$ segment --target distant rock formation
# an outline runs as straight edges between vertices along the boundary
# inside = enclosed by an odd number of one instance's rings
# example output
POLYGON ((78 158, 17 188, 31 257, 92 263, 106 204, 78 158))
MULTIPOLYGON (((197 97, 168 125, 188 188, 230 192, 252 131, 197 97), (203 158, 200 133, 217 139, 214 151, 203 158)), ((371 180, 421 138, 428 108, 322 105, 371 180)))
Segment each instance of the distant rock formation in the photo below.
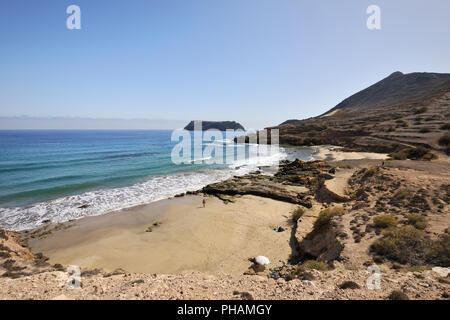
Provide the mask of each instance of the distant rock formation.
MULTIPOLYGON (((242 125, 235 121, 208 121, 198 120, 199 124, 201 124, 201 127, 202 131, 207 131, 205 130, 213 129, 221 131, 224 131, 228 129, 237 130, 241 130, 245 131, 244 127, 242 125)), ((192 121, 184 128, 185 130, 194 131, 194 123, 197 121, 192 121)))

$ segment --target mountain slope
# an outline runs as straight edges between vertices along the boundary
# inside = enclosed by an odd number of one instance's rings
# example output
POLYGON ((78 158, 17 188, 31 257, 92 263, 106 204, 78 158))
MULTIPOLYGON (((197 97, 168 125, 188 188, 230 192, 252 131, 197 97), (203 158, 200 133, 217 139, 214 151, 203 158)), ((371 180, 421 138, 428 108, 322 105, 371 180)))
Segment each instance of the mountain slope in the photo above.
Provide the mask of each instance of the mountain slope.
POLYGON ((299 146, 304 145, 334 145, 366 151, 391 152, 408 147, 419 146, 448 152, 448 148, 439 145, 438 139, 447 133, 450 126, 450 74, 420 73, 403 74, 399 72, 395 72, 388 77, 353 95, 343 101, 323 115, 303 120, 289 120, 279 125, 267 129, 279 129, 279 144, 299 146))
POLYGON ((416 73, 404 74, 400 72, 394 72, 393 74, 369 87, 349 97, 324 114, 327 115, 337 110, 348 109, 357 110, 378 107, 393 105, 401 103, 403 104, 418 101, 422 101, 443 93, 450 89, 450 74, 428 73, 416 73))

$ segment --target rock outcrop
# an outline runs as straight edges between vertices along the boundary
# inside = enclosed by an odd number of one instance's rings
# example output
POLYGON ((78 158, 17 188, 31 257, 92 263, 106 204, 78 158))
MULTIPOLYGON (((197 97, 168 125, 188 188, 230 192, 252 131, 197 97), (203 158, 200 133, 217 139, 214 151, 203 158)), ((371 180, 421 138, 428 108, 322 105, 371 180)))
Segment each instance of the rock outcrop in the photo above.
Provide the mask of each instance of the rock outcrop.
POLYGON ((56 266, 52 267, 45 261, 49 260, 41 254, 33 254, 28 248, 19 233, 5 230, 0 228, 0 277, 7 278, 17 278, 47 271, 53 271, 58 269, 62 269, 62 266, 56 266))
POLYGON ((213 195, 255 195, 301 205, 307 208, 311 208, 313 198, 317 192, 328 195, 328 202, 344 202, 346 198, 333 193, 326 188, 323 184, 323 180, 334 178, 329 173, 333 168, 325 162, 321 161, 306 162, 296 159, 296 160, 283 162, 278 171, 274 176, 265 175, 258 173, 254 173, 239 177, 235 177, 218 183, 211 184, 203 188, 202 192, 213 195))
POLYGON ((339 258, 344 246, 338 238, 338 234, 340 233, 340 226, 336 217, 330 221, 330 224, 318 230, 314 230, 301 240, 298 245, 299 253, 305 257, 311 257, 319 261, 328 262, 335 260, 339 258))

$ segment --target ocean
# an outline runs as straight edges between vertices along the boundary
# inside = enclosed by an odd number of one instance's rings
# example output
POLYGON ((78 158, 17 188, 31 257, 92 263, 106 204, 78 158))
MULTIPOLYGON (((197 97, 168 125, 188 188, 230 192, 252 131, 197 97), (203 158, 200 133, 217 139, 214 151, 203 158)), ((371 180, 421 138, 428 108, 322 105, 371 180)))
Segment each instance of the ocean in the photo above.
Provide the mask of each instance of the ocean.
POLYGON ((111 211, 168 198, 180 193, 197 190, 208 184, 224 180, 236 175, 242 175, 257 170, 260 166, 269 167, 277 164, 280 160, 298 158, 306 161, 312 159, 313 150, 309 148, 288 149, 280 148, 274 153, 264 156, 258 156, 254 145, 235 144, 232 140, 218 140, 202 144, 202 150, 211 144, 220 145, 224 153, 243 148, 245 157, 225 164, 205 164, 202 158, 194 158, 199 161, 177 164, 173 163, 171 156, 172 150, 179 141, 171 141, 172 130, 91 130, 0 130, 0 227, 12 230, 22 230, 37 227, 44 221, 61 222, 86 216, 103 214, 111 211))

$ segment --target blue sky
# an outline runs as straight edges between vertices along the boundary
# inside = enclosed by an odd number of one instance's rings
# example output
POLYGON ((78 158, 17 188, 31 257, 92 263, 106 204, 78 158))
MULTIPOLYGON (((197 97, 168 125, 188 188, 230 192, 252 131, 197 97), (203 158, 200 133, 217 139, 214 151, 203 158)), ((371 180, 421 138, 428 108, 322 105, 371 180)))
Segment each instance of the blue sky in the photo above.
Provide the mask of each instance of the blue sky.
POLYGON ((236 120, 251 128, 274 125, 290 118, 305 118, 321 114, 347 97, 398 70, 406 73, 418 71, 450 73, 450 0, 407 1, 351 0, 344 1, 258 0, 137 0, 130 1, 76 0, 5 0, 0 2, 0 116, 60 117, 189 120, 193 119, 216 120, 236 120), (71 3, 81 7, 81 30, 67 30, 66 25, 66 9, 71 3), (366 9, 371 3, 381 7, 381 30, 366 29, 366 9))

